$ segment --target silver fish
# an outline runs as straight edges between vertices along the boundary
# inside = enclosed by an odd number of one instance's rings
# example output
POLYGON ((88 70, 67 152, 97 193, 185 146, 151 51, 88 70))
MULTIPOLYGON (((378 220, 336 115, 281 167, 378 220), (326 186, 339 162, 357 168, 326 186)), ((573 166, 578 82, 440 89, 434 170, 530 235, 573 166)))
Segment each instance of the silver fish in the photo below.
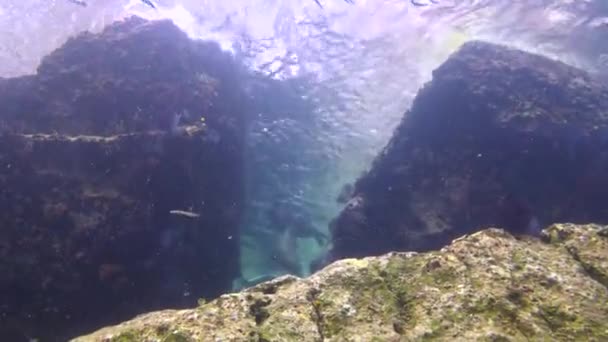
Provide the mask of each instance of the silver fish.
MULTIPOLYGON (((428 3, 423 2, 416 0, 410 0, 411 4, 418 7, 428 6, 430 4, 428 3)), ((429 0, 430 3, 435 4, 439 4, 439 1, 437 0, 429 0)))
POLYGON ((87 3, 85 1, 81 0, 67 0, 72 3, 80 6, 85 7, 87 6, 87 3))
POLYGON ((152 2, 151 0, 141 0, 141 1, 154 9, 156 9, 156 7, 152 2))
POLYGON ((179 210, 172 210, 168 213, 175 215, 183 216, 188 218, 192 218, 192 219, 200 217, 200 214, 189 211, 179 210))

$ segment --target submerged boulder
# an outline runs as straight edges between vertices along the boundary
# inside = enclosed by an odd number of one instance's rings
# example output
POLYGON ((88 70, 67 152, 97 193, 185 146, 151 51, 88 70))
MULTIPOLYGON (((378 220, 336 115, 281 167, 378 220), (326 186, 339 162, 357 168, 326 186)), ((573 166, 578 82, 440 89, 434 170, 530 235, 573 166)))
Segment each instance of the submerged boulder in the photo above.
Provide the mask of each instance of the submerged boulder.
POLYGON ((570 341, 580 340, 601 341, 608 339, 608 242, 607 227, 594 226, 554 225, 544 232, 544 242, 538 239, 517 239, 503 230, 489 229, 461 238, 441 250, 422 254, 410 253, 390 253, 382 256, 338 261, 306 279, 283 277, 234 294, 229 294, 191 310, 171 310, 149 313, 119 325, 102 329, 90 335, 76 338, 77 342, 100 341, 370 341, 460 340, 465 341, 510 341, 533 340, 570 341))
POLYGON ((482 42, 472 42, 466 44, 433 73, 433 79, 418 94, 411 109, 405 115, 386 148, 376 159, 370 171, 358 180, 353 193, 341 214, 332 224, 333 244, 329 259, 374 255, 396 250, 422 251, 441 247, 455 237, 489 226, 500 226, 512 233, 538 234, 541 226, 555 222, 591 222, 608 223, 608 142, 608 89, 584 72, 560 62, 514 49, 482 42))
POLYGON ((243 202, 243 154, 245 123, 244 96, 238 85, 236 63, 214 43, 191 40, 169 21, 149 22, 136 17, 111 25, 99 34, 85 33, 74 38, 44 59, 35 75, 11 79, 0 79, 0 179, 0 334, 5 341, 39 340, 44 341, 63 341, 82 332, 125 319, 139 313, 163 307, 181 307, 194 305, 199 297, 215 297, 230 290, 232 279, 239 275, 239 243, 238 228, 243 202))

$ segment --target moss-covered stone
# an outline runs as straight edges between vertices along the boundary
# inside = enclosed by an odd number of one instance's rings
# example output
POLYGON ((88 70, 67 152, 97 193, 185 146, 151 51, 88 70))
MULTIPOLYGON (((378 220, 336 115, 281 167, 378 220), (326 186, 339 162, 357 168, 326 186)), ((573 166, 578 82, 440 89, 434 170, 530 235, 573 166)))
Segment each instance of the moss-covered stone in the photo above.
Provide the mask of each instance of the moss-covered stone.
POLYGON ((547 239, 518 239, 498 229, 489 229, 458 239, 440 251, 425 253, 392 253, 377 257, 341 260, 306 279, 282 277, 235 294, 226 295, 192 310, 154 312, 116 326, 105 328, 90 335, 74 339, 79 342, 124 340, 150 341, 438 341, 447 339, 469 341, 511 341, 534 340, 569 341, 604 341, 608 339, 608 290, 601 278, 608 260, 608 245, 599 226, 554 225, 543 232, 547 239))
POLYGON ((127 331, 122 333, 118 335, 111 338, 110 337, 110 342, 132 342, 137 341, 139 337, 134 333, 127 331))
POLYGON ((578 260, 588 275, 603 285, 608 288, 608 259, 602 251, 608 250, 608 240, 607 227, 595 225, 578 226, 570 224, 565 225, 553 225, 546 230, 544 236, 554 243, 562 243, 571 255, 578 260), (575 230, 578 234, 572 234, 575 230))

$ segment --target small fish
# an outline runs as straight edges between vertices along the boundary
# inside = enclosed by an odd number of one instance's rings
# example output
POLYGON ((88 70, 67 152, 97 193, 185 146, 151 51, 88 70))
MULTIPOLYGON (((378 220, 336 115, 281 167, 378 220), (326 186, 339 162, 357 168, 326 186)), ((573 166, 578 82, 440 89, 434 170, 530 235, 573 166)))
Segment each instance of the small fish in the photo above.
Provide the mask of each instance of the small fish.
POLYGON ((87 6, 87 3, 85 1, 81 0, 67 0, 72 3, 80 6, 85 7, 87 6))
MULTIPOLYGON (((321 8, 323 9, 323 7, 319 0, 314 0, 317 5, 321 8)), ((354 4, 354 0, 345 0, 343 1, 349 4, 354 4)))
POLYGON ((200 214, 189 211, 179 210, 172 210, 168 213, 175 215, 183 216, 185 217, 192 218, 196 218, 200 217, 200 214))
POLYGON ((152 2, 151 0, 141 0, 141 1, 154 9, 156 9, 156 7, 152 2))
MULTIPOLYGON (((415 0, 410 0, 411 4, 418 7, 428 6, 430 4, 428 3, 426 3, 415 0)), ((440 2, 437 0, 429 0, 429 2, 433 4, 437 4, 440 2)))

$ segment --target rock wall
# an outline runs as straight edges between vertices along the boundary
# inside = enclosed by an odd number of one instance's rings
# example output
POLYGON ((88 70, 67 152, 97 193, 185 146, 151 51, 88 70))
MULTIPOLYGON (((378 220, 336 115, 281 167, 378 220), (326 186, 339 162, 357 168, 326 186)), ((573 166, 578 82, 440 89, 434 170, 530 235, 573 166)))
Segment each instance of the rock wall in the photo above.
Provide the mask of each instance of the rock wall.
POLYGON ((328 259, 374 255, 394 250, 427 250, 441 247, 457 236, 490 226, 502 227, 515 234, 537 234, 542 226, 555 222, 608 222, 608 121, 608 88, 595 81, 586 73, 557 61, 504 47, 482 42, 472 42, 466 44, 433 73, 433 79, 420 91, 411 108, 405 115, 388 145, 375 161, 370 171, 358 180, 353 194, 340 216, 332 222, 333 246, 328 259))
POLYGON ((99 34, 86 33, 75 37, 43 60, 36 75, 0 80, 0 206, 0 334, 5 341, 31 340, 64 341, 70 336, 156 308, 193 306, 200 297, 212 298, 230 289, 232 280, 239 275, 239 224, 243 203, 243 152, 245 125, 244 95, 238 84, 238 65, 214 43, 191 40, 169 21, 147 22, 137 17, 112 25, 99 34))
POLYGON ((214 301, 189 310, 168 310, 146 314, 119 325, 105 328, 74 340, 79 342, 102 341, 418 341, 528 341, 603 341, 608 339, 608 308, 605 304, 608 299, 608 227, 593 226, 555 225, 543 232, 544 243, 537 239, 520 240, 500 229, 489 229, 461 238, 442 250, 422 254, 410 253, 393 253, 382 256, 338 261, 306 279, 285 277, 253 287, 240 293, 225 295, 214 301))

